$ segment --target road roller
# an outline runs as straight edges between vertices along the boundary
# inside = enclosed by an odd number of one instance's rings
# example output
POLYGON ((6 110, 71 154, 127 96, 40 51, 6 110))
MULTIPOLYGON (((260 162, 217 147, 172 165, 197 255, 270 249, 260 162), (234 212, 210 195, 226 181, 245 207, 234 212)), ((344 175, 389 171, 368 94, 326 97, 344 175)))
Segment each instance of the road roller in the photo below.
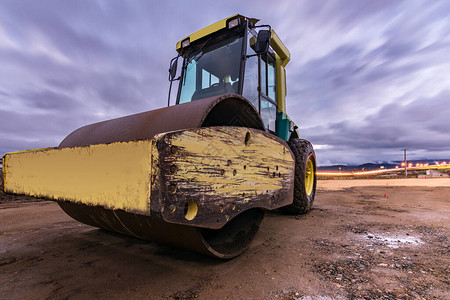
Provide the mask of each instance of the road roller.
POLYGON ((235 15, 198 30, 176 43, 177 54, 169 64, 170 87, 167 107, 87 125, 72 132, 56 147, 8 153, 4 155, 4 191, 8 193, 47 198, 56 201, 65 213, 77 221, 111 231, 224 259, 236 257, 248 248, 258 231, 266 210, 275 210, 291 214, 301 214, 309 211, 313 203, 316 189, 316 157, 311 143, 300 138, 297 126, 286 114, 286 66, 290 59, 290 53, 270 25, 258 25, 258 19, 235 15), (173 82, 178 82, 176 101, 171 106, 170 95, 173 82))

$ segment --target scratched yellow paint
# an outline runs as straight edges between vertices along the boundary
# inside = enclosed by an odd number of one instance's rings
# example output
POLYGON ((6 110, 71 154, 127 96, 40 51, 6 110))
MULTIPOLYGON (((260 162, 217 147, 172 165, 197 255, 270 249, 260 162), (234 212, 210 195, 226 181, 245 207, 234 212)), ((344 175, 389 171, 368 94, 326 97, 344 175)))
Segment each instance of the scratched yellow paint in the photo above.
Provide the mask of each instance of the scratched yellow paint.
POLYGON ((179 147, 183 151, 184 155, 175 156, 171 158, 177 166, 177 172, 173 175, 173 179, 179 182, 180 187, 189 188, 203 186, 208 187, 202 192, 206 195, 211 194, 219 194, 225 197, 233 197, 244 194, 245 197, 268 193, 281 189, 287 182, 286 178, 294 179, 294 161, 290 150, 276 139, 265 136, 262 132, 236 127, 226 127, 216 128, 202 128, 201 130, 185 131, 171 139, 171 144, 179 147), (250 139, 248 145, 244 144, 246 132, 250 132, 250 139), (224 173, 220 174, 222 169, 224 173))
POLYGON ((107 207, 113 209, 119 209, 149 213, 150 195, 151 149, 151 140, 126 142, 59 149, 52 149, 10 153, 5 155, 5 192, 27 195, 107 207))
POLYGON ((210 25, 197 31, 177 42, 176 47, 176 48, 178 52, 181 48, 181 44, 185 39, 189 38, 191 43, 205 36, 215 32, 226 27, 226 21, 230 18, 226 18, 226 19, 221 20, 210 25))
POLYGON ((150 178, 151 182, 150 183, 151 189, 150 194, 152 191, 155 192, 160 190, 160 180, 159 159, 159 152, 158 152, 155 140, 153 139, 151 143, 151 171, 150 178))
POLYGON ((177 172, 165 183, 177 182, 179 188, 193 188, 205 195, 219 195, 224 198, 233 197, 241 197, 246 200, 262 194, 272 194, 278 190, 292 188, 294 175, 294 162, 292 154, 285 143, 276 137, 266 135, 260 131, 236 127, 210 127, 157 135, 153 140, 134 141, 59 149, 54 148, 5 154, 4 159, 5 192, 41 197, 136 212, 146 214, 150 212, 150 198, 152 191, 158 197, 161 187, 161 165, 167 162, 176 164, 177 172), (165 156, 157 149, 158 141, 163 139, 180 150, 165 156), (250 134, 249 142, 245 144, 245 135, 250 134))

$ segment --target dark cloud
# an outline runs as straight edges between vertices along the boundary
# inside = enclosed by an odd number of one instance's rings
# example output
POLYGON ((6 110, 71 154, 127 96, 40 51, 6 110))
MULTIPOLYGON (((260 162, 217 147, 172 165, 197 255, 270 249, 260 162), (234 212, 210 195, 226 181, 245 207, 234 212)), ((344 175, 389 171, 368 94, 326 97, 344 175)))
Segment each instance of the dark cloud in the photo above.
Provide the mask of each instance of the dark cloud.
MULTIPOLYGON (((312 142, 321 145, 328 145, 329 149, 320 153, 350 151, 348 152, 373 153, 372 160, 377 160, 384 156, 388 157, 390 152, 399 155, 399 149, 406 148, 421 154, 426 151, 431 155, 444 155, 441 153, 447 153, 450 146, 450 135, 448 135, 450 124, 448 117, 450 113, 450 89, 432 98, 422 98, 405 105, 389 104, 381 108, 378 113, 369 116, 362 122, 354 122, 348 121, 328 124, 327 126, 317 127, 308 129, 307 132, 312 142)), ((342 158, 340 162, 346 162, 342 158)), ((386 160, 396 160, 391 158, 386 160)))
POLYGON ((46 113, 28 113, 0 110, 0 153, 38 148, 57 146, 64 136, 68 135, 68 130, 73 130, 82 125, 87 119, 82 120, 74 118, 69 118, 65 115, 58 113, 53 110, 46 113))
POLYGON ((165 106, 168 92, 167 70, 170 59, 175 56, 175 43, 190 33, 216 21, 237 13, 259 18, 274 28, 291 52, 291 61, 288 66, 288 113, 300 126, 302 136, 311 140, 317 148, 320 164, 327 162, 360 162, 387 159, 398 154, 398 147, 415 148, 418 156, 450 155, 448 116, 448 80, 445 73, 450 67, 447 53, 450 46, 450 24, 447 20, 450 9, 449 1, 315 1, 251 2, 233 1, 214 3, 204 0, 194 2, 166 1, 63 1, 59 0, 27 1, 5 0, 0 7, 0 139, 0 154, 9 151, 57 145, 62 138, 80 126, 102 120, 165 106))
MULTIPOLYGON (((446 78, 445 69, 450 68, 450 63, 446 60, 450 38, 450 25, 442 11, 450 12, 448 3, 437 2, 430 5, 420 2, 410 5, 396 1, 389 5, 385 3, 362 11, 356 10, 350 5, 332 4, 336 15, 332 15, 330 6, 320 13, 329 16, 329 23, 334 24, 334 28, 318 29, 317 33, 323 36, 322 45, 314 45, 313 51, 299 50, 307 59, 302 62, 288 66, 288 85, 289 99, 296 98, 287 104, 290 114, 299 123, 304 137, 310 139, 318 148, 319 162, 363 162, 368 160, 387 159, 401 148, 408 147, 423 155, 450 155, 450 141, 446 133, 450 131, 450 127, 447 120, 449 97, 447 90, 450 82, 446 78), (326 36, 329 32, 339 36, 342 40, 336 40, 333 35, 326 36), (349 15, 353 18, 342 18, 349 15)), ((368 2, 358 1, 362 5, 368 2)), ((293 58, 296 52, 291 50, 293 58)))
POLYGON ((31 92, 27 91, 18 96, 25 102, 23 103, 32 108, 36 108, 48 111, 72 111, 77 108, 76 101, 72 98, 63 94, 58 93, 50 90, 42 90, 31 92))

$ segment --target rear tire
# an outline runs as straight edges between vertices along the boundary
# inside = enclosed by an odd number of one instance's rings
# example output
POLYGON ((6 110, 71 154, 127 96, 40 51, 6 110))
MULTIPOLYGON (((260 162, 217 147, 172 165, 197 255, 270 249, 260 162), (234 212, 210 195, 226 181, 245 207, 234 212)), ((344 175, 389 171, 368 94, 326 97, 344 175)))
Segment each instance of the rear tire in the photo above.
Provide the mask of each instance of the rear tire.
POLYGON ((283 211, 290 214, 303 214, 308 212, 311 208, 313 204, 315 196, 317 182, 316 171, 317 170, 316 159, 312 144, 308 141, 303 139, 293 139, 287 142, 295 157, 295 168, 294 191, 294 196, 293 203, 282 208, 283 211))

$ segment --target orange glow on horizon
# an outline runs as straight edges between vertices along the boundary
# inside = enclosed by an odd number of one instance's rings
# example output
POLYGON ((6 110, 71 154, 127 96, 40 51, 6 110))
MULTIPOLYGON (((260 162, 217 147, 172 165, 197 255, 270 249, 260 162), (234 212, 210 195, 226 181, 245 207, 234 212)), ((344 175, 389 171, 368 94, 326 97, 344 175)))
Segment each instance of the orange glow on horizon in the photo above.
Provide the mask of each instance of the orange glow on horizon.
MULTIPOLYGON (((317 171, 317 175, 328 176, 357 176, 372 175, 376 175, 381 173, 394 172, 398 174, 403 172, 403 167, 401 170, 398 165, 391 169, 380 169, 369 171, 341 172, 343 171, 317 171)), ((445 169, 450 168, 450 164, 443 164, 430 165, 426 163, 417 164, 414 168, 412 163, 408 163, 408 169, 416 170, 421 169, 445 169)))

